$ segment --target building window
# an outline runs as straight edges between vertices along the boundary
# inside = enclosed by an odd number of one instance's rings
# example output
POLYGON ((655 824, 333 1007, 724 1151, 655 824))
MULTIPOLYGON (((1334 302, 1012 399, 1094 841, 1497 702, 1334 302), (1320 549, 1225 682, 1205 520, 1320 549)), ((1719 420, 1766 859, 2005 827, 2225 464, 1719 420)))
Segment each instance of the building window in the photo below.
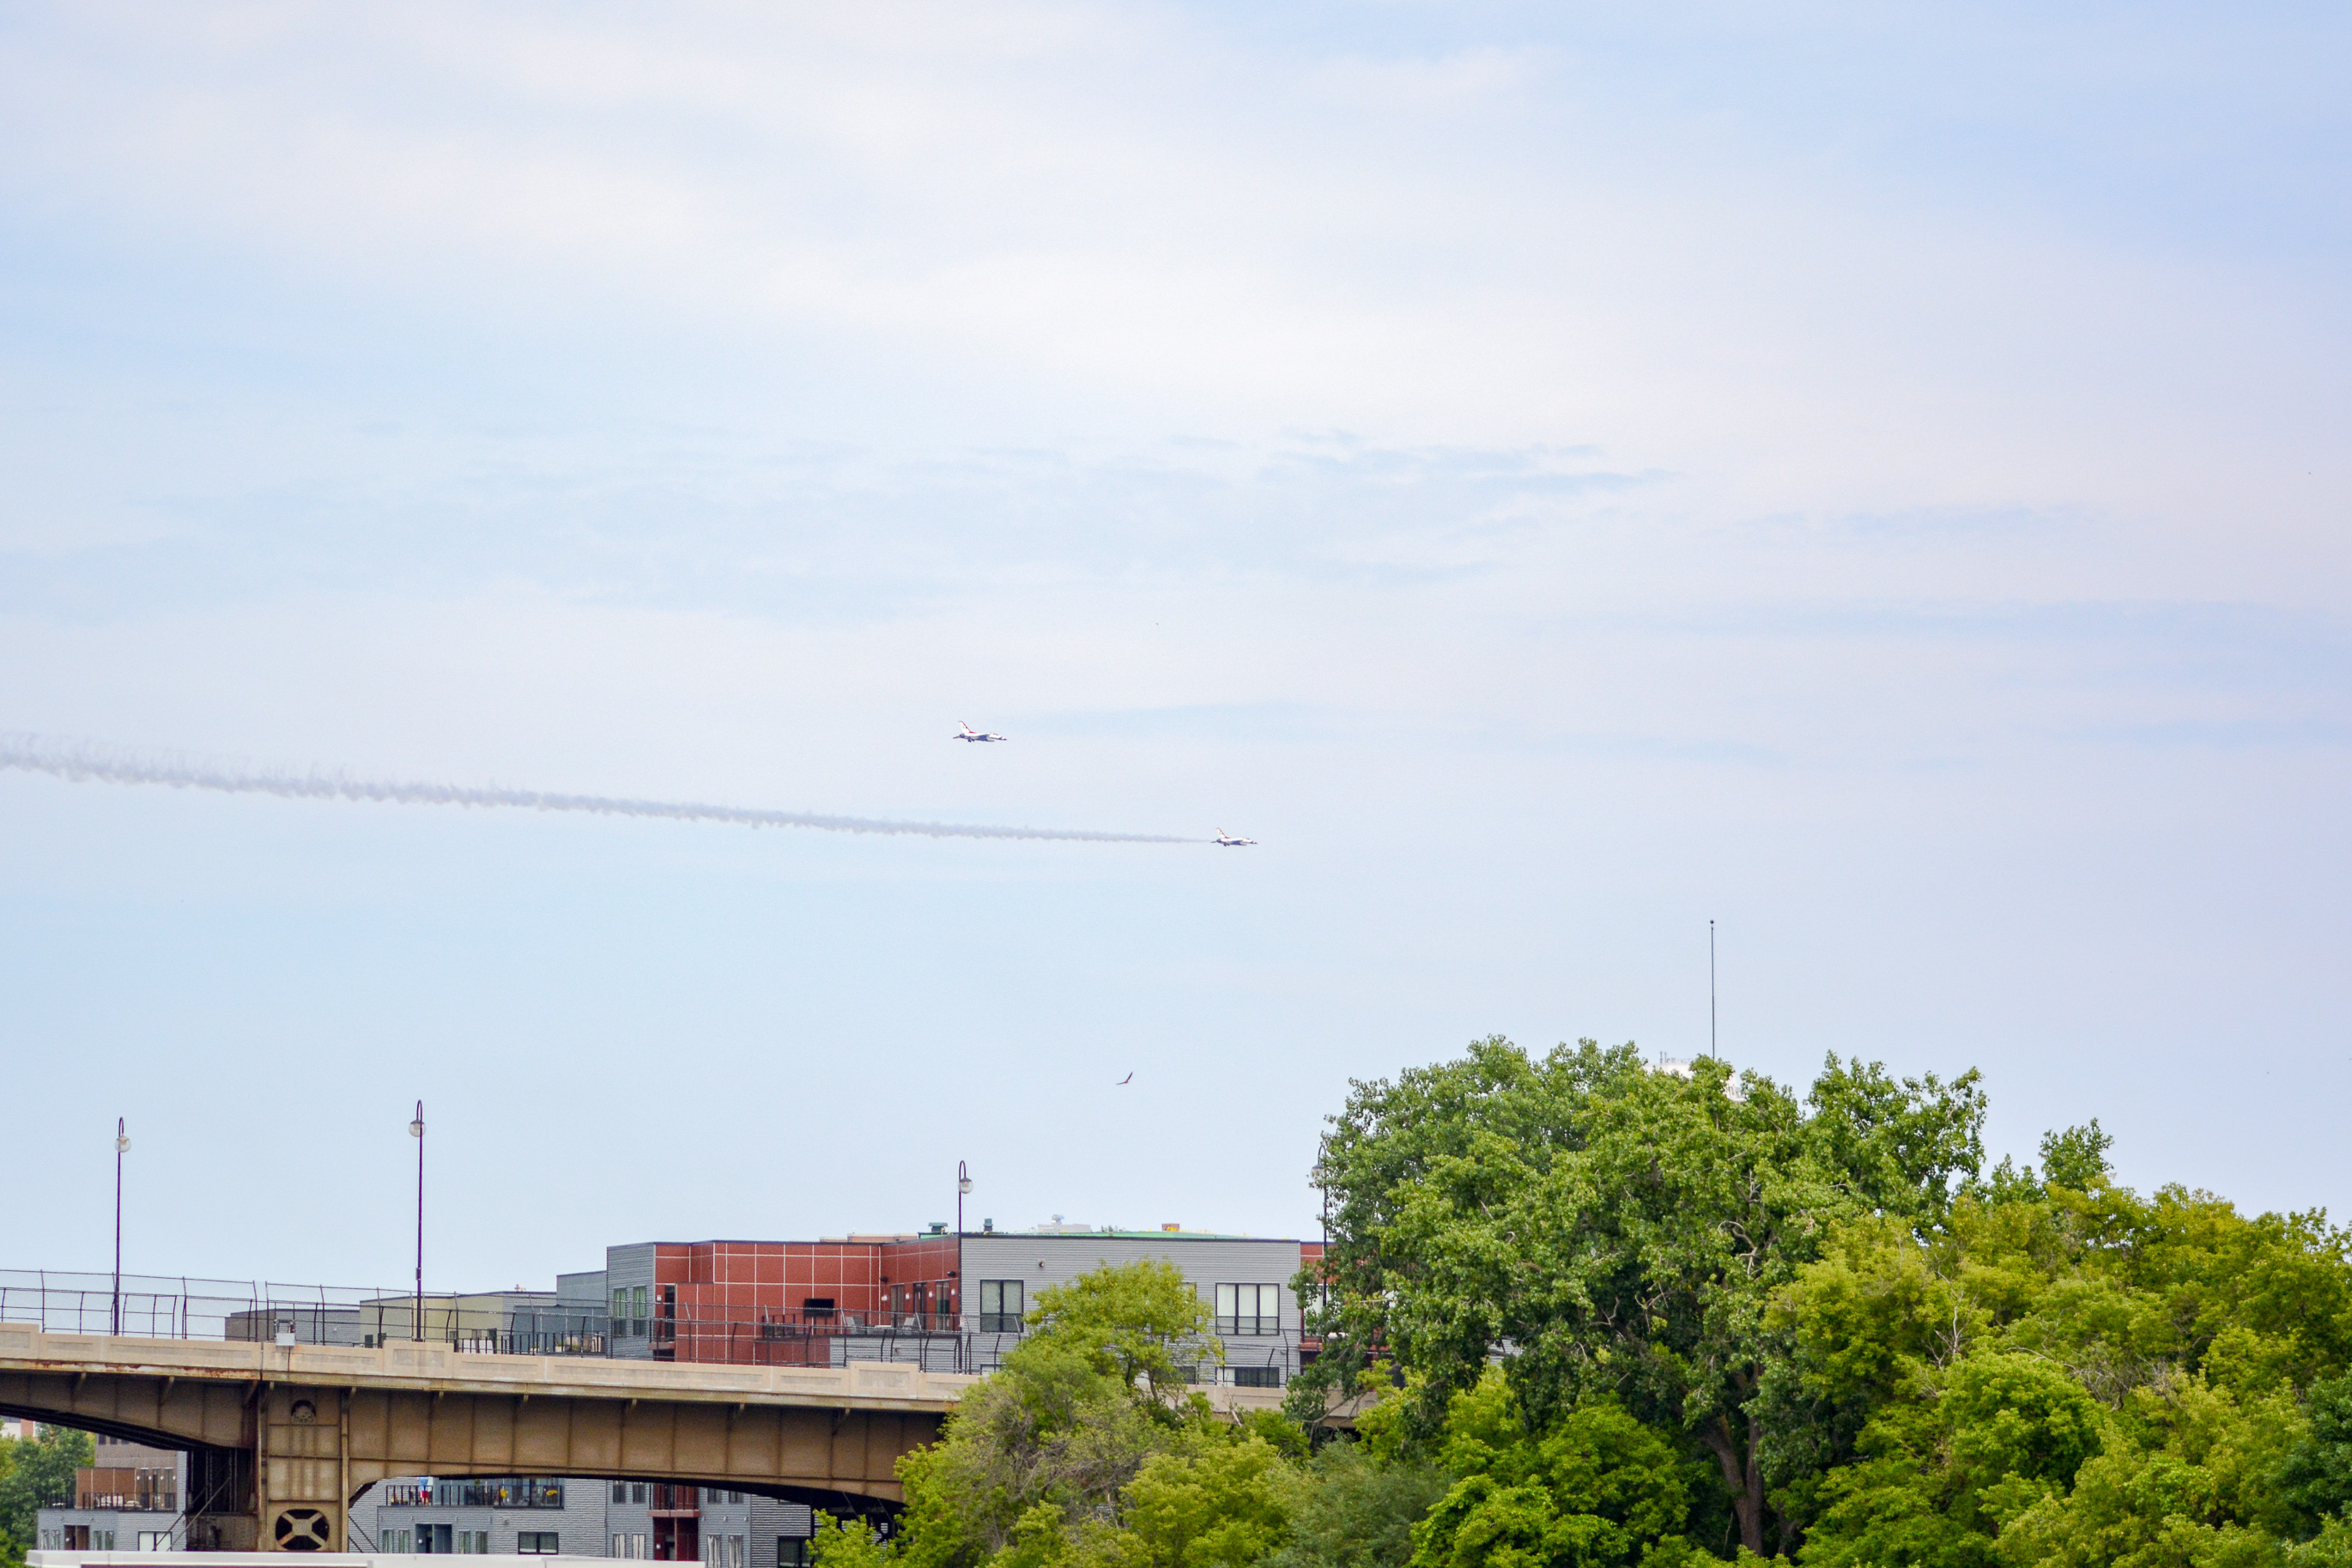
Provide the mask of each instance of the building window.
POLYGON ((645 1504, 647 1500, 647 1484, 643 1482, 635 1482, 629 1485, 629 1501, 634 1504, 645 1504))
POLYGON ((1282 1369, 1277 1366, 1238 1366, 1231 1369, 1233 1384, 1237 1386, 1268 1388, 1278 1388, 1282 1386, 1282 1369))
POLYGON ((1017 1333, 1021 1331, 1025 1309, 1025 1285, 1022 1280, 982 1280, 979 1285, 979 1331, 984 1333, 1017 1333))
POLYGON ((555 1531, 519 1531, 517 1537, 516 1552, 520 1554, 539 1554, 554 1555, 559 1553, 559 1533, 555 1531))
POLYGON ((407 1529, 394 1529, 383 1532, 384 1550, 389 1553, 406 1554, 414 1551, 412 1531, 407 1529))
POLYGON ((611 1500, 614 1503, 625 1503, 628 1500, 628 1484, 622 1481, 614 1481, 611 1485, 611 1500))
POLYGON ((614 1559, 620 1559, 625 1555, 625 1547, 626 1538, 623 1534, 615 1533, 611 1536, 611 1548, 610 1556, 614 1559))
POLYGON ((812 1541, 808 1538, 779 1537, 777 1541, 777 1568, 813 1568, 812 1541))
POLYGON ((645 1559, 649 1555, 647 1548, 648 1535, 642 1531, 630 1536, 630 1549, 628 1554, 631 1558, 645 1559))
POLYGON ((632 1287, 631 1333, 636 1337, 646 1337, 648 1333, 648 1286, 632 1287))
POLYGON ((163 1552, 172 1550, 172 1533, 169 1530, 153 1531, 139 1531, 137 1538, 137 1550, 143 1552, 163 1552))
POLYGON ((1280 1332, 1280 1286, 1269 1284, 1219 1284, 1215 1286, 1217 1331, 1222 1335, 1273 1334, 1280 1332))

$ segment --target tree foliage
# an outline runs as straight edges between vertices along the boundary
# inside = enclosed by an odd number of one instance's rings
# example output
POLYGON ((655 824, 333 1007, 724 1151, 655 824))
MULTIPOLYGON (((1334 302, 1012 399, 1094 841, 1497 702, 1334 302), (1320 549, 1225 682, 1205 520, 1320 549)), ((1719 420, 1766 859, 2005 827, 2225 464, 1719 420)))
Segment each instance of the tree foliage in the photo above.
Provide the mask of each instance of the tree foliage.
POLYGON ((1803 1094, 1709 1061, 1670 1071, 1588 1042, 1537 1058, 1489 1039, 1458 1060, 1355 1087, 1326 1141, 1317 1176, 1329 1206, 1329 1254, 1299 1285, 1324 1288, 1322 1354, 1283 1416, 1216 1416, 1186 1379, 1220 1358, 1205 1309, 1172 1269, 1108 1270, 1042 1296, 1024 1344, 965 1397, 940 1443, 901 1461, 909 1507, 895 1542, 837 1528, 820 1537, 824 1568, 877 1568, 898 1557, 941 1568, 1655 1568, 1771 1559, 1822 1568, 2352 1568, 2352 1240, 2318 1213, 2247 1216, 2208 1193, 2119 1186, 2097 1121, 2043 1137, 2036 1164, 1981 1169, 1982 1097, 1975 1077, 1905 1079, 1834 1057, 1803 1094))
POLYGON ((1843 1219, 1888 1215, 1914 1226, 1932 1225, 1980 1164, 1983 1103, 1975 1077, 1895 1081, 1877 1067, 1832 1061, 1805 1102, 1767 1079, 1703 1060, 1683 1075, 1652 1070, 1631 1046, 1605 1051, 1590 1040, 1536 1060, 1498 1037, 1475 1043, 1465 1060, 1357 1086, 1325 1142, 1318 1171, 1332 1215, 1325 1272, 1337 1296, 1338 1368, 1378 1344, 1425 1376, 1424 1424, 1436 1421, 1445 1396, 1475 1385, 1496 1347, 1507 1344, 1507 1375, 1529 1423, 1543 1427, 1593 1398, 1613 1398, 1637 1417, 1685 1433, 1714 1457, 1746 1546, 1761 1551, 1767 1529, 1765 1461, 1773 1433, 1758 1403, 1769 1357, 1766 1309, 1843 1219))
POLYGON ((95 1443, 88 1433, 45 1426, 33 1439, 0 1439, 0 1563, 18 1563, 37 1542, 36 1518, 38 1509, 72 1499, 76 1469, 91 1465, 95 1443))

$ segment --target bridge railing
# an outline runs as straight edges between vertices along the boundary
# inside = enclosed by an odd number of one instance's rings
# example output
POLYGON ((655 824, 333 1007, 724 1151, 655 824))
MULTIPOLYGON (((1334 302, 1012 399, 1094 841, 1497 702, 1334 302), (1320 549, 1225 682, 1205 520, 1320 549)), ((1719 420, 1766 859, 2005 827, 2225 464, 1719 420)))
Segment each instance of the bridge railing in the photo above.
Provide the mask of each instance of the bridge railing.
POLYGON ((604 1355, 611 1350, 608 1319, 603 1312, 549 1298, 519 1301, 504 1293, 416 1292, 368 1288, 135 1275, 98 1274, 38 1270, 0 1270, 0 1321, 34 1323, 49 1332, 208 1340, 255 1341, 362 1346, 417 1340, 450 1343, 459 1350, 512 1354, 604 1355))

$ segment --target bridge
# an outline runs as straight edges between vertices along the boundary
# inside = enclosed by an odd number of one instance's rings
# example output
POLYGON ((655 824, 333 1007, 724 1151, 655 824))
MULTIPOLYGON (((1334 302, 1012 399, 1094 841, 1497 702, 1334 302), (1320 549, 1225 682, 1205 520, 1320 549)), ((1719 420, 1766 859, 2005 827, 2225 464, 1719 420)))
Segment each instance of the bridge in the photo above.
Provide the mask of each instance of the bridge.
POLYGON ((0 1413, 189 1451, 188 1542, 192 1550, 347 1551, 347 1510, 364 1488, 387 1477, 552 1475, 606 1479, 652 1479, 760 1492, 851 1512, 903 1500, 894 1469, 898 1457, 936 1438, 944 1416, 975 1378, 895 1362, 856 1362, 845 1366, 754 1365, 471 1353, 435 1341, 359 1346, 188 1339, 48 1332, 34 1324, 0 1322, 0 1413))

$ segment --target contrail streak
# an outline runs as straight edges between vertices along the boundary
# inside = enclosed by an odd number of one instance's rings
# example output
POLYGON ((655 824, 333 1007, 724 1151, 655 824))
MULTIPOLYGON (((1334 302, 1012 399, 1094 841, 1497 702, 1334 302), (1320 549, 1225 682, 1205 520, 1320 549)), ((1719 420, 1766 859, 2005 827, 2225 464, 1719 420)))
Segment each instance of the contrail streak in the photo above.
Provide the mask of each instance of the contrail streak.
POLYGON ((1182 843, 1201 841, 1164 835, 917 821, 500 789, 352 779, 341 773, 249 770, 94 744, 19 735, 0 735, 0 768, 38 773, 73 781, 152 784, 237 794, 267 794, 285 798, 582 813, 751 826, 806 828, 842 832, 957 838, 1132 843, 1182 843))

